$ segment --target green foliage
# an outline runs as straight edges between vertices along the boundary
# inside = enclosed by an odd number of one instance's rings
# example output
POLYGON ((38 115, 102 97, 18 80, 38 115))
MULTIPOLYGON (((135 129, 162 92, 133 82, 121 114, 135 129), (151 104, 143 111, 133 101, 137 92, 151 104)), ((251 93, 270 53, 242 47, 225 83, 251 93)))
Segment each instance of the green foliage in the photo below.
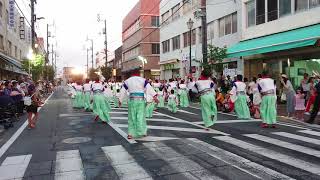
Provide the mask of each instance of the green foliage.
POLYGON ((25 60, 22 61, 22 69, 27 72, 29 72, 29 68, 30 66, 30 71, 32 75, 33 80, 35 81, 40 80, 42 73, 44 69, 44 65, 45 59, 43 55, 37 54, 30 60, 25 59, 25 60))
POLYGON ((94 68, 93 68, 89 69, 89 71, 88 78, 92 80, 94 80, 99 77, 97 73, 96 75, 96 73, 98 70, 94 68))
POLYGON ((54 67, 52 65, 48 65, 48 66, 44 68, 43 73, 43 74, 47 76, 49 81, 53 81, 54 79, 55 72, 54 71, 54 67))
POLYGON ((209 49, 208 58, 210 59, 210 63, 215 63, 222 62, 227 56, 227 48, 225 47, 222 48, 211 45, 208 45, 208 51, 209 49))
POLYGON ((102 74, 106 80, 108 80, 112 78, 112 68, 110 67, 102 66, 100 69, 102 73, 102 74))

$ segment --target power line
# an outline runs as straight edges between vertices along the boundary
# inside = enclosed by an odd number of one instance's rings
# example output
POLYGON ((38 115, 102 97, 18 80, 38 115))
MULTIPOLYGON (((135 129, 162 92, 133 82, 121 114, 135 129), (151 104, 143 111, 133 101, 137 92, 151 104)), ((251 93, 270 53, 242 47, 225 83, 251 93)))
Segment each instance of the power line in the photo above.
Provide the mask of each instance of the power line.
POLYGON ((16 1, 17 0, 14 0, 15 3, 18 9, 21 13, 23 17, 24 17, 26 21, 29 25, 31 28, 31 23, 29 22, 27 18, 24 14, 20 7, 16 1))

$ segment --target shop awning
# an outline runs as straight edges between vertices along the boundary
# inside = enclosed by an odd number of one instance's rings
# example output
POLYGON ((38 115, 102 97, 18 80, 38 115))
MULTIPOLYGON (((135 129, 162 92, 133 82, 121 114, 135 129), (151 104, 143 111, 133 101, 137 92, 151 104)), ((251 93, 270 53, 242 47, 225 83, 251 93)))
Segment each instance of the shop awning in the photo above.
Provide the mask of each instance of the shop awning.
POLYGON ((24 75, 28 75, 28 73, 26 73, 26 72, 22 70, 22 66, 21 62, 15 59, 0 52, 0 60, 4 60, 6 62, 4 66, 3 68, 2 66, 2 69, 13 72, 24 75))
POLYGON ((297 48, 302 47, 310 46, 315 44, 320 37, 320 24, 310 26, 301 28, 285 32, 270 35, 240 42, 232 47, 228 48, 227 55, 228 53, 228 58, 237 57, 241 57, 272 52, 297 48))
POLYGON ((169 64, 176 63, 180 60, 177 59, 170 59, 172 60, 163 61, 159 62, 159 65, 169 64))

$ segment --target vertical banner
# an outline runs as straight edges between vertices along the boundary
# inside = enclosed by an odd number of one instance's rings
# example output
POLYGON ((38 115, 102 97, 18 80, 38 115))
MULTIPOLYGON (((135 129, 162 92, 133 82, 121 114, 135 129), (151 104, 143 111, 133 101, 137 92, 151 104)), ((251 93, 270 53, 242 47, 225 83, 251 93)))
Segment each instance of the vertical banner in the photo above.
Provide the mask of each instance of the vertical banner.
POLYGON ((13 0, 9 0, 9 28, 14 29, 15 25, 15 1, 13 0))

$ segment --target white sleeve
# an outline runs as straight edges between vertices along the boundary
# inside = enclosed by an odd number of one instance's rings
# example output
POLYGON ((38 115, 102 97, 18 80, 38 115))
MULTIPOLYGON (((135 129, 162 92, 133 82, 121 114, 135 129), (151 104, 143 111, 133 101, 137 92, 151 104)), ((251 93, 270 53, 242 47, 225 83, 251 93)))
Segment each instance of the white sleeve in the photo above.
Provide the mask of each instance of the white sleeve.
POLYGON ((153 97, 157 95, 157 94, 154 89, 150 84, 147 84, 146 89, 146 94, 149 95, 153 97))
POLYGON ((127 91, 123 86, 120 90, 119 101, 122 103, 126 98, 127 100, 128 94, 128 92, 127 91))

